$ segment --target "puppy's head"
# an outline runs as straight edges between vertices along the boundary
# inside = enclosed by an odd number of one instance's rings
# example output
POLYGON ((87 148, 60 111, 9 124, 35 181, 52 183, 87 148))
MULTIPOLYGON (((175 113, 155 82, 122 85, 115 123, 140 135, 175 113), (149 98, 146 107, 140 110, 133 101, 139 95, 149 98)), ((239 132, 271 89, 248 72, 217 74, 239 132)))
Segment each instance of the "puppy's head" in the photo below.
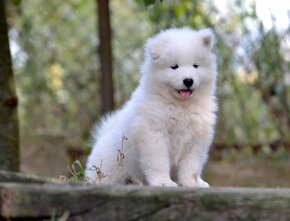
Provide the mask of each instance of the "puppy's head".
POLYGON ((215 91, 216 71, 216 64, 215 57, 212 52, 214 38, 211 29, 204 29, 197 31, 187 28, 178 29, 174 28, 163 31, 151 38, 149 38, 145 46, 145 53, 146 57, 143 67, 143 77, 145 81, 149 81, 152 89, 164 96, 172 96, 175 98, 183 100, 188 100, 192 97, 198 94, 211 94, 215 91))

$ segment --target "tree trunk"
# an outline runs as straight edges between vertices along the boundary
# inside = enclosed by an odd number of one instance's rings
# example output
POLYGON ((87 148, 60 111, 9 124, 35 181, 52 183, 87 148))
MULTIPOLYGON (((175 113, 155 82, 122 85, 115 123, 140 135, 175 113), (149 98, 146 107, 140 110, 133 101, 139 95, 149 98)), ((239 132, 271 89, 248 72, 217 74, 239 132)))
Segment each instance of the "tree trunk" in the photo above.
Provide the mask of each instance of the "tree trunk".
POLYGON ((113 92, 112 68, 112 63, 111 40, 111 30, 110 21, 109 4, 109 0, 98 0, 97 3, 98 12, 99 30, 99 36, 100 42, 99 51, 100 55, 101 75, 101 90, 102 110, 102 114, 112 110, 114 105, 113 92))
POLYGON ((10 53, 8 37, 8 26, 7 28, 5 9, 4 0, 1 0, 0 3, 0 169, 15 171, 19 171, 19 133, 18 128, 17 105, 17 99, 15 89, 11 58, 10 53))

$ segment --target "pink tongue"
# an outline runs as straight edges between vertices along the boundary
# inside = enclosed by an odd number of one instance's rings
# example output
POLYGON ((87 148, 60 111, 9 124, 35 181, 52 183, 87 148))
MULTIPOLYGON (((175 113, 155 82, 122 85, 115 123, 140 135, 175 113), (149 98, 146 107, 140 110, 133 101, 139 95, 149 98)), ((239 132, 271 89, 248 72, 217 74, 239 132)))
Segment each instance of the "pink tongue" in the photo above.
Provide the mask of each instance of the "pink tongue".
POLYGON ((192 90, 180 90, 180 92, 181 96, 186 97, 190 96, 192 92, 190 91, 192 90))

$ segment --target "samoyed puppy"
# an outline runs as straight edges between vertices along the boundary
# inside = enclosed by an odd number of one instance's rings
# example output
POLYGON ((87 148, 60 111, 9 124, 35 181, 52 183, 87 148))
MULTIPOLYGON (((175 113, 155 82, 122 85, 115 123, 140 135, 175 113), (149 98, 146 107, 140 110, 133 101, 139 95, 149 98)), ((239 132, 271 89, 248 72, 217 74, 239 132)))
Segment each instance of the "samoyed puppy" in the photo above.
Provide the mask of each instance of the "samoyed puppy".
POLYGON ((147 185, 164 186, 209 187, 208 183, 202 180, 201 176, 203 167, 207 160, 209 148, 213 138, 217 107, 215 93, 217 72, 215 56, 212 52, 213 40, 213 32, 209 29, 194 30, 185 26, 185 28, 173 28, 163 31, 147 40, 145 47, 145 60, 141 68, 142 77, 138 86, 132 95, 131 99, 119 110, 105 117, 93 133, 93 148, 86 165, 86 175, 89 181, 106 184, 122 184, 129 182, 139 181, 147 185))

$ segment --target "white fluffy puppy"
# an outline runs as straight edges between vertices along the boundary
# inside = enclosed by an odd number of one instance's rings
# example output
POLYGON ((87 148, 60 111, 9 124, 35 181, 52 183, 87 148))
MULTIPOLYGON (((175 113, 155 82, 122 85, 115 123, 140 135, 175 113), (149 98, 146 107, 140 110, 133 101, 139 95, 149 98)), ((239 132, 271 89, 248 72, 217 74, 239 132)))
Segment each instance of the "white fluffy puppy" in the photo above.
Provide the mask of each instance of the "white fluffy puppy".
POLYGON ((217 74, 216 69, 216 59, 211 50, 213 43, 213 35, 211 29, 194 30, 187 28, 173 28, 164 31, 149 39, 145 46, 145 60, 141 69, 142 76, 139 85, 128 102, 119 110, 103 119, 102 123, 98 126, 93 135, 95 141, 92 152, 88 158, 86 174, 89 180, 106 184, 120 184, 125 183, 127 179, 141 181, 145 184, 157 186, 171 186, 208 187, 208 184, 201 179, 201 172, 207 159, 209 147, 213 139, 216 117, 215 113, 217 108, 215 94, 215 87, 217 74), (128 139, 124 140, 123 135, 128 139))

